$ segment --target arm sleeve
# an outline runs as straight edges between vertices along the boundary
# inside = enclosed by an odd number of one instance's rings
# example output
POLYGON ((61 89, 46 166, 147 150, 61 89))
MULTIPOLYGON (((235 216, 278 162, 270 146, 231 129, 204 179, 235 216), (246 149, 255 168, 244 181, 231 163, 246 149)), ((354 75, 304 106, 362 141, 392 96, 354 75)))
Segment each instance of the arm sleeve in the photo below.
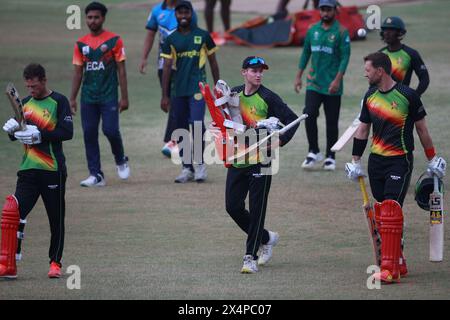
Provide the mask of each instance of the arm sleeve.
POLYGON ((420 96, 425 92, 428 87, 430 82, 429 75, 428 71, 421 57, 417 51, 413 51, 415 52, 412 55, 412 65, 413 69, 417 76, 419 80, 419 82, 418 86, 416 90, 417 94, 420 96))
MULTIPOLYGON (((269 116, 273 115, 273 116, 277 118, 285 125, 287 125, 298 118, 296 114, 286 105, 278 95, 270 91, 267 96, 266 102, 268 103, 269 109, 269 116)), ((280 145, 283 146, 291 140, 299 126, 298 124, 292 128, 279 137, 280 141, 280 145)))
POLYGON ((176 52, 172 52, 171 40, 170 39, 171 37, 169 36, 164 42, 161 46, 161 50, 160 57, 163 58, 170 59, 174 59, 173 53, 174 55, 175 53, 176 52))
POLYGON ((148 17, 146 26, 145 27, 146 29, 156 31, 158 30, 158 23, 156 17, 157 17, 156 8, 156 7, 152 9, 148 17))
POLYGON ((311 55, 311 51, 310 34, 310 30, 312 29, 309 29, 305 37, 304 46, 304 48, 301 56, 300 59, 298 67, 300 69, 305 70, 311 55))
POLYGON ((115 61, 117 62, 121 62, 126 60, 125 49, 124 45, 123 40, 119 37, 113 49, 114 57, 115 61))
POLYGON ((73 53, 73 57, 72 64, 75 65, 83 66, 84 62, 84 58, 79 49, 78 44, 79 43, 75 43, 73 53))
POLYGON ((347 30, 344 30, 341 34, 341 40, 339 48, 340 54, 340 58, 339 72, 344 73, 346 72, 347 67, 349 63, 351 51, 351 47, 350 43, 351 43, 349 34, 347 30))
POLYGON ((218 48, 214 42, 211 36, 210 36, 208 32, 206 35, 205 42, 206 47, 208 56, 214 53, 218 50, 218 48))
POLYGON ((418 121, 422 119, 426 116, 426 112, 422 102, 417 92, 411 89, 408 95, 408 99, 410 104, 409 108, 409 112, 414 122, 418 121))
POLYGON ((55 129, 51 131, 43 130, 41 132, 41 136, 43 140, 52 142, 63 141, 72 139, 73 135, 73 122, 68 100, 63 96, 58 97, 57 118, 57 123, 55 129))
POLYGON ((367 100, 369 95, 370 89, 369 92, 366 94, 361 102, 361 110, 359 120, 362 122, 367 124, 372 122, 371 119, 369 111, 367 105, 367 100))

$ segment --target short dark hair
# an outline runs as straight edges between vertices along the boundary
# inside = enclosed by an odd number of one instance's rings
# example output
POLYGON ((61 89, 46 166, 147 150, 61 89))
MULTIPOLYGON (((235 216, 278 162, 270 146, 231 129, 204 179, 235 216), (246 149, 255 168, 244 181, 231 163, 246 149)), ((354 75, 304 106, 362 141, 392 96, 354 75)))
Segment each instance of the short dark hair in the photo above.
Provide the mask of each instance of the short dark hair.
POLYGON ((381 52, 376 52, 370 54, 363 58, 365 62, 370 61, 371 61, 373 67, 376 68, 380 68, 380 67, 384 69, 386 73, 390 75, 392 71, 392 64, 390 59, 389 56, 381 52))
POLYGON ((105 17, 108 10, 104 4, 97 2, 93 1, 95 2, 91 2, 85 9, 85 14, 87 15, 89 11, 100 11, 102 16, 105 17))
POLYGON ((42 80, 46 78, 46 73, 44 67, 41 65, 36 63, 32 63, 28 65, 24 68, 23 74, 23 78, 26 80, 31 80, 35 78, 37 78, 40 80, 42 80))

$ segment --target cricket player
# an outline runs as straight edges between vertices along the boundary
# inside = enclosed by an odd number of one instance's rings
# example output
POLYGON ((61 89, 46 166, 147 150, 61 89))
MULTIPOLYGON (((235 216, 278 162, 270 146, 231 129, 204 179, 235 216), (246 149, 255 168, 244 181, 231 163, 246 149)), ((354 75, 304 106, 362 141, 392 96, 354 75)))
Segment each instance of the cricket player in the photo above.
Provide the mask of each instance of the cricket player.
MULTIPOLYGON (((175 8, 175 12, 179 27, 166 40, 163 46, 161 55, 164 59, 163 72, 163 86, 161 104, 161 108, 166 111, 173 108, 173 114, 176 121, 176 129, 182 129, 189 130, 190 125, 194 126, 196 122, 202 126, 202 137, 198 137, 193 129, 193 141, 202 141, 201 159, 192 159, 191 151, 180 148, 180 156, 183 161, 181 173, 175 178, 175 183, 185 183, 191 181, 202 182, 206 180, 207 176, 206 166, 203 162, 203 152, 204 148, 203 135, 205 131, 204 121, 205 109, 205 102, 199 88, 199 82, 206 82, 206 60, 210 64, 212 75, 215 82, 219 81, 219 69, 215 54, 217 47, 207 31, 192 25, 193 10, 192 5, 189 1, 180 1, 175 8), (183 158, 184 151, 190 155, 183 158), (169 96, 169 86, 171 87, 169 96)), ((182 140, 177 141, 178 145, 182 140)))
MULTIPOLYGON (((227 212, 236 223, 247 235, 245 254, 243 260, 242 273, 257 273, 258 265, 265 265, 272 256, 272 250, 279 240, 279 234, 275 232, 264 229, 266 210, 272 177, 263 173, 265 167, 271 164, 264 165, 259 161, 248 163, 244 162, 235 163, 228 168, 226 183, 225 202, 227 212), (249 194, 249 209, 245 209, 245 199, 249 194), (258 252, 261 247, 261 254, 258 258, 258 252)), ((288 124, 297 119, 295 114, 282 100, 278 95, 262 85, 263 73, 270 68, 262 57, 250 56, 243 61, 241 73, 245 84, 231 90, 239 94, 239 104, 243 122, 248 128, 255 128, 259 121, 274 117, 284 124, 288 124)), ((279 143, 282 147, 289 142, 297 130, 298 124, 279 137, 279 143)), ((216 128, 215 132, 221 132, 216 128)))
POLYGON ((26 130, 19 131, 19 124, 16 119, 12 118, 7 121, 3 127, 12 141, 18 140, 24 146, 24 154, 17 176, 18 176, 15 193, 7 197, 2 211, 1 222, 1 235, 0 277, 7 278, 17 278, 16 259, 21 260, 21 243, 23 238, 26 219, 41 195, 45 206, 50 226, 51 235, 49 252, 50 266, 48 277, 53 278, 61 278, 61 261, 63 253, 65 232, 65 188, 67 173, 62 145, 63 141, 72 139, 73 133, 73 125, 71 112, 67 98, 61 94, 47 88, 47 80, 44 68, 38 64, 30 64, 24 70, 23 75, 26 87, 30 95, 23 100, 24 114, 27 125, 26 130))
POLYGON ((353 143, 352 162, 345 165, 348 178, 355 181, 361 176, 365 175, 360 161, 367 144, 371 126, 373 126, 371 152, 368 161, 368 172, 372 193, 377 202, 374 206, 377 226, 381 235, 382 242, 381 255, 381 273, 376 276, 384 283, 400 282, 400 276, 406 276, 408 271, 402 249, 403 219, 402 205, 408 189, 413 168, 413 158, 414 144, 413 129, 415 128, 428 161, 428 170, 441 178, 445 175, 446 167, 446 161, 437 155, 425 121, 426 112, 418 93, 403 84, 394 81, 392 77, 392 66, 390 58, 384 53, 378 52, 365 56, 365 74, 371 86, 364 98, 360 118, 361 123, 357 130, 353 143))
POLYGON ((415 50, 401 43, 402 40, 406 33, 405 25, 401 18, 397 17, 387 17, 382 25, 380 33, 382 40, 388 45, 379 51, 388 55, 392 64, 392 76, 394 81, 402 83, 409 87, 411 81, 413 70, 418 78, 419 82, 418 86, 415 90, 420 97, 425 92, 429 85, 429 76, 428 71, 419 53, 415 50))
MULTIPOLYGON (((159 33, 158 58, 157 67, 159 80, 162 87, 162 77, 164 60, 160 55, 162 51, 162 46, 166 38, 178 28, 178 22, 175 15, 175 7, 180 0, 165 0, 154 6, 149 15, 146 26, 147 32, 144 42, 144 46, 139 67, 140 74, 145 74, 145 70, 147 65, 147 60, 153 45, 156 33, 159 33)), ((173 115, 173 109, 168 110, 168 117, 164 140, 164 145, 161 151, 166 157, 170 158, 172 153, 177 149, 176 141, 171 140, 171 136, 176 126, 176 120, 173 115)), ((192 21, 193 26, 197 25, 197 16, 194 10, 193 12, 192 21)), ((170 87, 169 89, 169 96, 170 94, 170 87)))
POLYGON ((294 84, 295 91, 299 93, 302 87, 302 76, 310 58, 311 58, 311 66, 308 72, 304 112, 310 116, 304 121, 309 145, 309 152, 302 164, 302 168, 307 170, 315 168, 324 158, 319 149, 317 119, 319 115, 319 108, 323 103, 326 120, 326 137, 327 143, 326 158, 323 164, 323 170, 334 171, 336 166, 335 155, 331 150, 338 138, 338 125, 341 103, 341 97, 343 93, 343 78, 350 59, 350 39, 348 31, 336 20, 337 6, 336 0, 320 0, 319 5, 321 21, 311 26, 305 38, 304 47, 299 64, 299 69, 294 84))
POLYGON ((86 155, 89 173, 89 177, 79 184, 84 187, 101 187, 106 185, 105 177, 101 167, 98 137, 98 130, 100 119, 102 120, 102 129, 110 144, 116 165, 117 173, 120 179, 125 180, 130 176, 130 168, 128 164, 128 158, 124 153, 122 138, 119 128, 119 113, 129 108, 125 62, 125 50, 123 42, 120 36, 104 29, 103 25, 106 17, 107 9, 102 3, 92 2, 85 8, 86 20, 90 33, 80 38, 75 44, 73 54, 73 62, 74 68, 70 101, 72 113, 75 114, 77 107, 76 99, 83 80, 81 96, 81 118, 86 155), (120 85, 121 96, 118 100, 118 85, 120 85))

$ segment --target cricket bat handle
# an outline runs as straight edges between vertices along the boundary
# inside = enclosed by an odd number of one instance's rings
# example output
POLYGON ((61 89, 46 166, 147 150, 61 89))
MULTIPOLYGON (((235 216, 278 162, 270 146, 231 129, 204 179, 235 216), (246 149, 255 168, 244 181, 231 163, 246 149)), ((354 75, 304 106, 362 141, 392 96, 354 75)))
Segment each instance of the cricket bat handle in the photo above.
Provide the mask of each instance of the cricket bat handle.
POLYGON ((362 194, 363 198, 363 204, 365 208, 369 203, 369 199, 363 176, 359 176, 361 177, 358 177, 358 180, 362 194))

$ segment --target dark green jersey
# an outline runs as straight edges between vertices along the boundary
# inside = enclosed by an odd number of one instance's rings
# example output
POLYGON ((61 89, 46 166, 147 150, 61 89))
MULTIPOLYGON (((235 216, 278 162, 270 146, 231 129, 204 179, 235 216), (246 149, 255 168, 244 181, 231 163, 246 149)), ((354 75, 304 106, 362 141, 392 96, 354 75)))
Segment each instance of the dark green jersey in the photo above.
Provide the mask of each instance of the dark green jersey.
POLYGON ((38 128, 41 133, 42 142, 40 144, 28 145, 24 145, 25 150, 20 170, 38 169, 50 171, 65 170, 65 159, 62 147, 62 141, 71 139, 73 135, 73 125, 71 113, 68 101, 66 97, 53 91, 50 95, 42 99, 36 99, 29 96, 23 100, 24 109, 24 114, 27 124, 34 125, 38 128))
POLYGON ((171 96, 175 97, 188 96, 192 96, 199 92, 198 82, 206 82, 206 72, 205 68, 207 57, 215 52, 217 48, 214 42, 207 31, 198 28, 194 28, 187 34, 181 34, 178 30, 174 32, 167 38, 162 47, 161 57, 172 60, 172 67, 174 72, 171 78, 171 96))
POLYGON ((106 30, 97 36, 89 34, 81 38, 76 42, 73 55, 73 64, 83 66, 84 70, 83 77, 83 84, 81 94, 81 102, 88 104, 105 103, 118 100, 118 90, 117 63, 125 60, 125 51, 123 43, 120 37, 106 30))
MULTIPOLYGON (((348 31, 336 20, 329 29, 325 30, 320 22, 311 26, 307 33, 305 38, 304 47, 299 64, 300 69, 305 70, 309 60, 311 57, 311 66, 308 72, 307 79, 307 90, 313 90, 319 93, 330 95, 328 91, 330 84, 335 78, 338 72, 346 73, 345 72, 348 65, 351 51, 350 46, 350 39, 348 31)), ((343 83, 342 81, 339 90, 335 95, 342 95, 343 91, 343 83)))

